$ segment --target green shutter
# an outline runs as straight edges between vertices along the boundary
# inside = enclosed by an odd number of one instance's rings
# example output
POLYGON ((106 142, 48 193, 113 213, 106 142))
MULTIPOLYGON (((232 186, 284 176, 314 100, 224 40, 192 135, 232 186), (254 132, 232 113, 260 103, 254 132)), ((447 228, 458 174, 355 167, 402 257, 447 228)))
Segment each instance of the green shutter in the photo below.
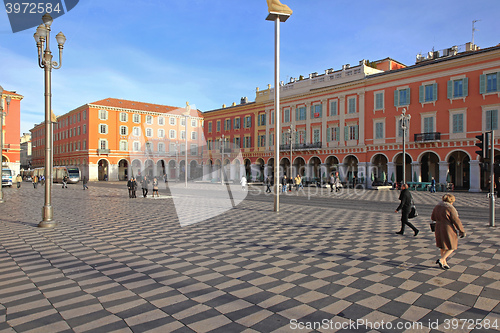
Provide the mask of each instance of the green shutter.
POLYGON ((419 103, 424 103, 425 99, 425 88, 424 86, 420 86, 419 89, 419 103))
POLYGON ((400 91, 396 90, 394 92, 394 106, 398 107, 399 105, 399 92, 400 91))
POLYGON ((433 95, 434 99, 432 100, 437 101, 438 98, 437 93, 438 95, 437 85, 438 87, 437 83, 434 83, 433 86, 433 95))
POLYGON ((355 132, 355 139, 357 140, 359 139, 359 135, 358 130, 359 132, 359 126, 357 125, 355 125, 355 130, 354 128, 355 132))
POLYGON ((495 73, 497 74, 497 87, 496 91, 500 91, 500 72, 495 73))
POLYGON ((407 88, 406 91, 407 91, 406 96, 407 94, 407 105, 410 105, 410 88, 407 88))
POLYGON ((454 81, 450 80, 447 83, 447 97, 448 99, 452 99, 453 93, 453 82, 454 81))
POLYGON ((319 117, 322 118, 322 104, 320 104, 319 107, 319 117))
POLYGON ((340 141, 340 127, 337 126, 336 129, 337 127, 336 134, 336 141, 340 141))
POLYGON ((296 109, 296 121, 300 120, 299 119, 299 111, 297 107, 296 109))
POLYGON ((481 75, 480 76, 480 94, 484 94, 486 90, 486 76, 487 75, 483 74, 481 75))
POLYGON ((328 126, 327 131, 327 142, 330 142, 330 138, 331 130, 328 126))
POLYGON ((464 97, 468 96, 468 78, 464 78, 463 81, 463 95, 464 97))
POLYGON ((349 140, 349 126, 345 126, 344 129, 344 140, 347 141, 349 140))

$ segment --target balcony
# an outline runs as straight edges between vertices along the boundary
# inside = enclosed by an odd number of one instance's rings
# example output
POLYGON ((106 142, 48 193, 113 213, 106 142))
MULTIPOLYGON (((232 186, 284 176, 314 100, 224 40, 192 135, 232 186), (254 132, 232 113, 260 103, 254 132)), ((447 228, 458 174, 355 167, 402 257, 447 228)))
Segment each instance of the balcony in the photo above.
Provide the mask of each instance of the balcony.
POLYGON ((99 155, 104 154, 108 154, 110 153, 110 149, 97 149, 97 154, 99 155))
POLYGON ((432 132, 428 133, 422 133, 414 134, 414 141, 417 142, 427 142, 440 141, 440 132, 432 132))
POLYGON ((7 152, 10 148, 11 150, 11 144, 8 144, 4 143, 3 146, 3 150, 7 150, 7 152))
MULTIPOLYGON (((305 150, 312 150, 322 148, 322 142, 318 142, 314 143, 298 144, 293 144, 292 146, 292 150, 296 151, 305 150)), ((290 144, 283 144, 285 145, 280 145, 280 150, 290 150, 290 144)))

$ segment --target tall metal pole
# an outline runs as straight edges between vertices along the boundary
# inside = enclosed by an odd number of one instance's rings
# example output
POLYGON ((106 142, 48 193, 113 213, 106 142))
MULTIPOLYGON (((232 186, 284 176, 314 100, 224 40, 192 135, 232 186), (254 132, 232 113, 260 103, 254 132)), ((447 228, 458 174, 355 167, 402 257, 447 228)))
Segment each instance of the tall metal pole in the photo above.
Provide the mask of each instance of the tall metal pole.
POLYGON ((3 140, 3 123, 4 111, 3 104, 4 104, 2 96, 3 92, 3 89, 0 85, 0 203, 4 203, 3 194, 3 149, 4 145, 3 140))
POLYGON ((187 140, 188 134, 188 115, 186 115, 185 118, 185 186, 187 189, 188 173, 188 138, 187 140))
POLYGON ((223 134, 221 140, 220 138, 221 150, 221 185, 224 185, 224 149, 225 148, 224 145, 225 141, 224 136, 223 134))
MULTIPOLYGON (((403 179, 402 184, 405 184, 406 182, 406 141, 405 143, 406 135, 406 127, 407 126, 403 125, 403 179)), ((407 121, 405 120, 407 119, 403 118, 403 122, 407 121)))
MULTIPOLYGON (((491 131, 491 136, 490 167, 490 201, 490 226, 493 227, 495 226, 495 197, 494 188, 495 184, 494 163, 495 154, 494 145, 494 130, 491 131)), ((497 189, 497 191, 500 191, 500 189, 497 189)))
POLYGON ((279 158, 280 154, 280 145, 279 147, 280 137, 280 87, 279 83, 280 73, 280 16, 276 14, 275 23, 275 79, 274 86, 275 92, 274 96, 275 106, 275 165, 274 176, 275 180, 274 193, 275 191, 274 210, 275 212, 279 212, 279 190, 280 172, 279 168, 280 162, 279 158))

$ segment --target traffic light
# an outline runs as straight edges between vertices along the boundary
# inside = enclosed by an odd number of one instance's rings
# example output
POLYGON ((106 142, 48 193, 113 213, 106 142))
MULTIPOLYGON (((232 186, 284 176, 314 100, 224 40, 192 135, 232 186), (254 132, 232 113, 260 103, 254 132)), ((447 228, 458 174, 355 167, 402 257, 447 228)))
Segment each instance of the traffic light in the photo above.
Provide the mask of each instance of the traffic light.
POLYGON ((489 159, 489 132, 487 132, 477 136, 475 137, 481 142, 474 144, 482 150, 477 150, 476 153, 485 159, 489 159))

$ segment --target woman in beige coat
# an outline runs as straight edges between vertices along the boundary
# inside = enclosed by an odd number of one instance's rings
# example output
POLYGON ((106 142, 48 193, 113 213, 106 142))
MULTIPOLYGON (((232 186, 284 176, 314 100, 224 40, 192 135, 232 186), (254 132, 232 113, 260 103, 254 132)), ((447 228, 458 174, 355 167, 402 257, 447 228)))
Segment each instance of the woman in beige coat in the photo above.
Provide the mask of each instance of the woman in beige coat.
POLYGON ((445 194, 442 198, 443 202, 436 205, 432 212, 431 219, 436 222, 435 229, 436 246, 441 250, 441 258, 435 262, 443 269, 449 269, 450 267, 447 263, 446 259, 458 248, 458 241, 457 230, 459 236, 462 238, 466 235, 462 224, 459 218, 457 210, 452 206, 456 198, 450 194, 445 194))

